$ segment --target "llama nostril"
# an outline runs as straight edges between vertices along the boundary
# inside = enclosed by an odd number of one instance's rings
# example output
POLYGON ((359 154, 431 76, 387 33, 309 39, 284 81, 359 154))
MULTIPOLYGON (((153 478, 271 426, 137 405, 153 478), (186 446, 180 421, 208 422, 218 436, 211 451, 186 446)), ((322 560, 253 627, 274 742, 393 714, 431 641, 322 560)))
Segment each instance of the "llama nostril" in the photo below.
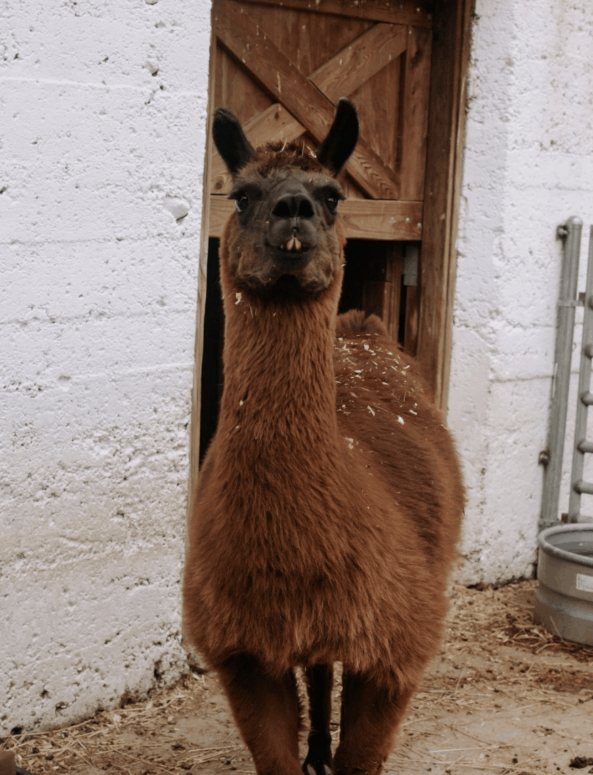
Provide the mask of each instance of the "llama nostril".
POLYGON ((314 216, 314 212, 313 207, 311 202, 307 197, 303 197, 299 202, 297 217, 304 218, 311 218, 314 216))
POLYGON ((280 199, 276 204, 271 214, 280 218, 288 218, 292 217, 291 214, 289 204, 285 199, 280 199))

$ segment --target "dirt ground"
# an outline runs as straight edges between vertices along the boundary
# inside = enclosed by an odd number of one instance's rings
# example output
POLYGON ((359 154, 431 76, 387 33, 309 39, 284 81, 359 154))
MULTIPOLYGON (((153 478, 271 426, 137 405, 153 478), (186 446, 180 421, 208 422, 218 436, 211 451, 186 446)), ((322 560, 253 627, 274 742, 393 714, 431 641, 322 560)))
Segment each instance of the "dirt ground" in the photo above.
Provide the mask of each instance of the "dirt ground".
MULTIPOLYGON (((384 769, 386 775, 397 773, 463 775, 482 773, 527 775, 562 772, 593 772, 593 650, 561 641, 532 623, 533 598, 536 582, 524 582, 493 590, 453 589, 450 622, 442 651, 430 669, 401 728, 397 744, 384 769)), ((153 692, 149 699, 108 712, 102 711, 93 718, 52 733, 7 738, 0 743, 0 748, 14 750, 18 763, 36 775, 99 775, 102 771, 138 775, 184 772, 198 775, 255 772, 249 753, 244 749, 214 675, 191 673, 172 688, 153 692)), ((333 727, 338 735, 337 716, 333 727)))

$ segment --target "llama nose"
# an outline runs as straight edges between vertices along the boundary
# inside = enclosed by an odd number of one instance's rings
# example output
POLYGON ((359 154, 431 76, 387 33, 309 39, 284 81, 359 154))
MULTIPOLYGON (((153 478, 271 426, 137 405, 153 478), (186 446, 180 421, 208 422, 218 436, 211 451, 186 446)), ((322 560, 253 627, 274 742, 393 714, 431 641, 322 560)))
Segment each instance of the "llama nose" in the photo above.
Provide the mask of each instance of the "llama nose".
MULTIPOLYGON (((312 202, 307 195, 300 193, 285 193, 277 200, 272 211, 272 215, 282 219, 289 219, 295 222, 297 218, 308 219, 314 217, 314 210, 312 202)), ((296 222, 292 225, 296 226, 296 222)))

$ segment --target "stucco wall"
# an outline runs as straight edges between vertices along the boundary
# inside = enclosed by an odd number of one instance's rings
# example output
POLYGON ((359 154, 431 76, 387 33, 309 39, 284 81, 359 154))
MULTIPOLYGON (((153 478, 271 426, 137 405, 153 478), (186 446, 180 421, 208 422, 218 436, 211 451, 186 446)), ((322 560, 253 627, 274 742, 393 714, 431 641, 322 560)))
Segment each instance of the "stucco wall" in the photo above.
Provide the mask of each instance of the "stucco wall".
MULTIPOLYGON (((458 260, 449 415, 464 460, 469 496, 463 550, 466 561, 462 576, 468 583, 499 582, 530 574, 535 556, 535 541, 541 502, 542 470, 538 465, 538 454, 545 446, 552 374, 557 300, 563 246, 556 239, 556 227, 572 215, 579 215, 587 226, 593 222, 593 18, 588 0, 477 0, 473 30, 464 169, 458 240, 458 260)), ((560 510, 567 509, 566 476, 560 510)), ((574 408, 577 398, 573 389, 571 401, 574 408)), ((567 445, 573 431, 570 420, 567 445)), ((571 458, 565 455, 565 470, 571 458)))
POLYGON ((0 429, 0 735, 18 726, 62 724, 162 681, 173 681, 186 666, 180 643, 179 578, 184 545, 190 406, 193 366, 209 50, 209 2, 103 0, 10 0, 2 5, 0 32, 0 247, 2 274, 0 285, 0 429))

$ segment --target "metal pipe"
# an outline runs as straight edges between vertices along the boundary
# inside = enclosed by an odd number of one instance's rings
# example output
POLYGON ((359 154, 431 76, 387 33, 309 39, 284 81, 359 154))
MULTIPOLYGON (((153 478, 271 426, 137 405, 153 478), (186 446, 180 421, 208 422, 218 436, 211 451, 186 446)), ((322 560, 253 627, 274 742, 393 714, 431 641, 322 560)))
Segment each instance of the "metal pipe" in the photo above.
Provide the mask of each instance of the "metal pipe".
MULTIPOLYGON (((578 495, 585 494, 593 495, 593 483, 589 483, 582 480, 579 480, 573 483, 573 489, 578 495)), ((570 520, 570 513, 569 515, 569 522, 570 520)), ((579 514, 576 516, 580 516, 580 512, 579 514)))
POLYGON ((539 530, 558 524, 560 489, 570 376, 571 360, 576 306, 578 302, 577 295, 578 268, 582 226, 582 221, 577 217, 570 217, 565 225, 558 228, 558 237, 564 238, 564 254, 561 273, 559 299, 557 313, 557 330, 548 437, 549 464, 545 467, 542 500, 542 506, 539 526, 539 530))
POLYGON ((581 443, 586 439, 588 406, 593 405, 593 395, 590 391, 591 375, 591 360, 588 354, 588 349, 593 343, 593 227, 591 227, 590 234, 584 309, 579 377, 578 394, 582 400, 577 402, 571 476, 571 483, 568 512, 568 523, 574 523, 579 521, 582 493, 593 494, 593 485, 583 482, 584 453, 581 448, 581 443))

